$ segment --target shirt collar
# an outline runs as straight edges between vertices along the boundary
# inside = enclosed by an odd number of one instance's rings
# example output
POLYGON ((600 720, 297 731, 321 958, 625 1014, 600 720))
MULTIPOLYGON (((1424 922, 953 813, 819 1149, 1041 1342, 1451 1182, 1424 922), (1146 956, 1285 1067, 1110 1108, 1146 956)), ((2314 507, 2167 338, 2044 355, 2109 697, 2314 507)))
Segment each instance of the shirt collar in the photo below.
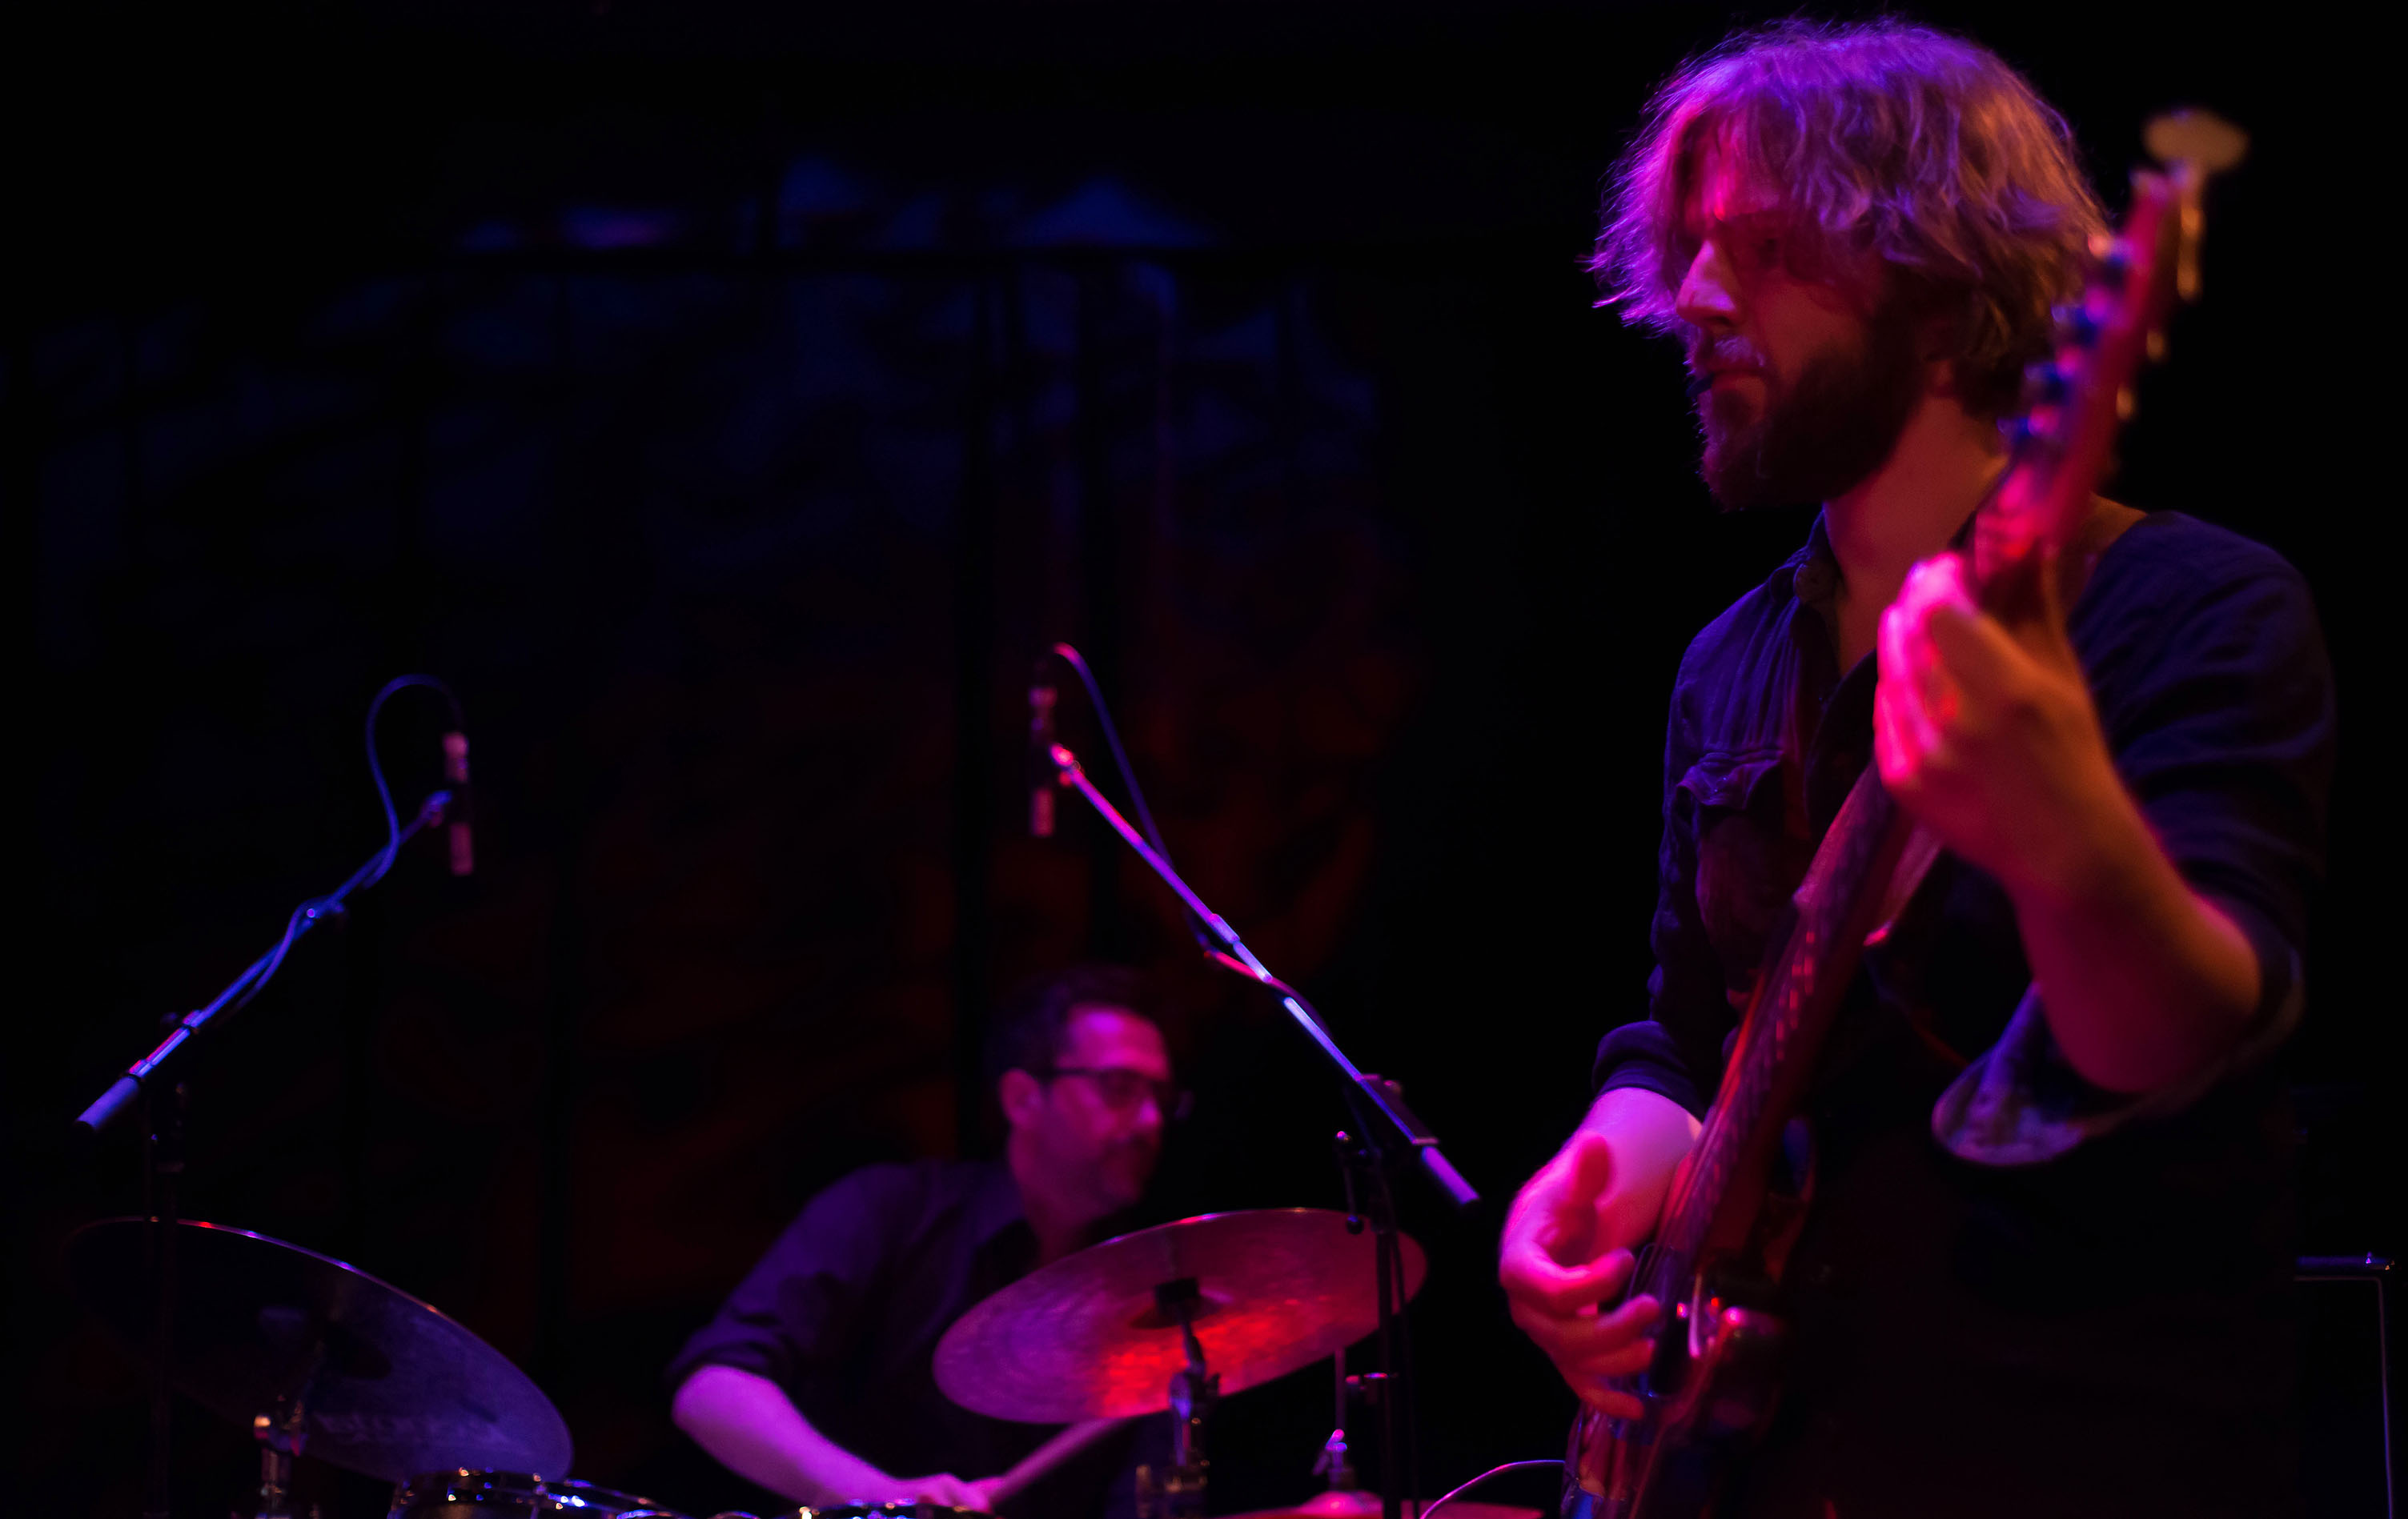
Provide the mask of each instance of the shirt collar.
POLYGON ((1806 544, 1789 558, 1767 580, 1769 587, 1786 591, 1799 602, 1822 609, 1828 606, 1840 585, 1840 572, 1828 539, 1824 514, 1818 511, 1806 544))
MULTIPOLYGON (((1777 591, 1785 589, 1799 602, 1825 610, 1839 588, 1842 578, 1828 538, 1825 513, 1818 509, 1806 544, 1774 571, 1766 583, 1777 591)), ((1979 510, 1969 514, 1950 540, 1949 549, 1962 551, 1970 544, 1979 510)))

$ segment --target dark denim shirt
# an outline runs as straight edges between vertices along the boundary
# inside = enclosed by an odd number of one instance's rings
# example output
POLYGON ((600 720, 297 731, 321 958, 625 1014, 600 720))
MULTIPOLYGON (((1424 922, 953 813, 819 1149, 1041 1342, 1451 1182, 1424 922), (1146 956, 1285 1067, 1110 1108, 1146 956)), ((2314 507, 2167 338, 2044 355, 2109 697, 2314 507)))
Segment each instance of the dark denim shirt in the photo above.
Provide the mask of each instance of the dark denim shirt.
MULTIPOLYGON (((2223 1512, 2276 1469, 2242 1458, 2282 1424, 2287 1339, 2281 1318, 2288 1195, 2278 1084, 2265 1055, 2297 1018, 2309 901, 2319 879, 2335 724, 2329 664, 2304 582, 2272 551, 2178 513, 2139 520, 2101 553, 2068 621, 2120 774, 2184 876, 2228 912, 2256 947, 2265 994, 2250 1038, 2232 1061, 2183 1090, 2137 1102, 2087 1087, 2057 1054, 2035 999, 2010 902, 1993 878, 1943 855, 1852 988, 1808 1099, 1813 1147, 1809 1220, 1784 1279, 1798 1337, 1784 1412, 1756 1469, 1754 1513, 1805 1512, 1842 1492, 1842 1513, 1970 1512, 1956 1469, 1992 1471, 1999 1512, 2090 1512, 2067 1483, 2093 1478, 2100 1512, 2223 1512), (2125 1510, 2108 1504, 2141 1489, 2157 1495, 2125 1510)), ((1825 615, 1838 575, 1819 521, 1808 545, 1695 638, 1680 668, 1669 720, 1649 1018, 1610 1031, 1598 1052, 1600 1087, 1642 1086, 1702 1115, 1718 1082, 1727 1043, 1786 897, 1870 753, 1874 659, 1840 673, 1825 615)))
MULTIPOLYGON (((1039 1249, 1012 1177, 1000 1162, 933 1161, 867 1166, 814 1197, 710 1322, 693 1336, 666 1371, 673 1388, 702 1366, 725 1364, 776 1382, 817 1429, 892 1476, 915 1476, 946 1471, 972 1481, 1000 1473, 1062 1427, 996 1420, 955 1405, 935 1383, 932 1355, 944 1331, 970 1307, 1030 1271, 1039 1249)), ((1014 1519, 1083 1519, 1134 1515, 1134 1461, 1165 1458, 1168 1421, 1148 1420, 1072 1457, 1013 1501, 1014 1519)))

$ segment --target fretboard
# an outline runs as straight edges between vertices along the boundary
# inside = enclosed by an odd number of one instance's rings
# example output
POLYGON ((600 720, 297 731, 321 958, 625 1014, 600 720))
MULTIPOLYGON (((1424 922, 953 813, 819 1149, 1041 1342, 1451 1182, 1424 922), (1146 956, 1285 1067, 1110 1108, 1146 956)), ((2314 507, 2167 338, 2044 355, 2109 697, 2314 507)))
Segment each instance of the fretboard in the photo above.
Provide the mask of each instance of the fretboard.
POLYGON ((1832 823, 1805 880, 1792 896, 1793 925, 1756 984, 1703 1130, 1659 1220, 1655 1244, 1667 1268, 1681 1271, 1696 1264, 1742 1167, 1759 1166, 1814 1060, 1857 965, 1911 824, 1897 809, 1869 763, 1832 823))

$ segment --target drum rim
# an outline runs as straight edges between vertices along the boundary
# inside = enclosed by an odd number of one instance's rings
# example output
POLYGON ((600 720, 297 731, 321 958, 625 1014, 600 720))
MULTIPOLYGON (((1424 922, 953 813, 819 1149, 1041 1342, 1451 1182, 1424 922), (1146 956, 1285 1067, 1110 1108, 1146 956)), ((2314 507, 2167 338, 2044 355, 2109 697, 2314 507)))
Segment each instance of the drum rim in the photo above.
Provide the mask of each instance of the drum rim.
POLYGON ((773 1519, 911 1519, 924 1515, 931 1519, 941 1515, 968 1516, 972 1519, 998 1519, 991 1512, 937 1504, 926 1504, 899 1501, 871 1504, 806 1505, 796 1509, 778 1511, 773 1519))
POLYGON ((648 1513, 673 1514, 680 1512, 649 1498, 575 1477, 544 1478, 535 1473, 505 1469, 455 1468, 417 1474, 396 1484, 392 1508, 397 1512, 408 1503, 437 1500, 429 1484, 441 1484, 447 1501, 464 1481, 475 1483, 469 1496, 491 1495, 528 1498, 565 1498, 577 1500, 576 1507, 588 1507, 589 1498, 600 1497, 611 1501, 594 1510, 598 1513, 618 1513, 642 1519, 648 1513))

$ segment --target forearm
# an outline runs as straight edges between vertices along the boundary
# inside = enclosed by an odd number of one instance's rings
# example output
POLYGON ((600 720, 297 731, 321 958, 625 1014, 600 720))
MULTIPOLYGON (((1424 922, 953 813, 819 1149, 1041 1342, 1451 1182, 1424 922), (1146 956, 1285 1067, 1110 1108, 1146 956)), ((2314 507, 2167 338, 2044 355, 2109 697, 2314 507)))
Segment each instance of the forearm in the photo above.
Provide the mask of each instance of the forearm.
POLYGON ((1702 1126, 1684 1108, 1656 1093, 1635 1087, 1612 1088, 1598 1095, 1582 1124, 1581 1130, 1604 1136, 1614 1157, 1606 1188, 1597 1204, 1598 1246, 1607 1249, 1630 1247, 1651 1236, 1670 1183, 1702 1126))
POLYGON ((2012 887, 2021 936, 2052 1033, 2073 1068, 2093 1084, 2120 1093, 2144 1092, 2173 1083, 2209 1066, 2234 1047, 2258 1000, 2260 973, 2253 945, 2226 914, 2192 888, 2171 861, 2136 806, 2121 790, 2083 835, 2086 849, 2055 879, 2012 887))
POLYGON ((706 1365, 687 1379, 675 1397, 672 1412, 675 1423, 716 1459, 738 1475, 799 1503, 822 1505, 859 1498, 882 1499, 895 1483, 886 1473, 841 1448, 815 1428, 775 1382, 736 1368, 706 1365))

